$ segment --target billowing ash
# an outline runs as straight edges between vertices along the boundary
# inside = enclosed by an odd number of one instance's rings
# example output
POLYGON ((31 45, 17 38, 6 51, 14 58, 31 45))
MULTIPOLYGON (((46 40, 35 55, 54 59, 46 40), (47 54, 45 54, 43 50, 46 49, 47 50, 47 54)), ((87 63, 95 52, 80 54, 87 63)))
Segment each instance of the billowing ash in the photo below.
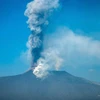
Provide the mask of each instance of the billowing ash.
POLYGON ((48 70, 50 66, 54 66, 55 65, 58 69, 61 61, 62 63, 62 60, 58 57, 58 53, 56 51, 52 50, 51 51, 49 47, 48 50, 43 50, 43 45, 44 27, 49 24, 49 23, 48 19, 50 15, 51 15, 53 11, 59 7, 59 0, 35 0, 27 4, 27 8, 25 12, 25 16, 29 17, 28 18, 27 24, 28 24, 31 31, 32 32, 27 43, 28 51, 29 55, 31 56, 32 62, 31 66, 32 66, 34 70, 33 71, 34 74, 38 77, 42 77, 46 75, 47 73, 46 71, 48 70), (52 64, 49 62, 53 61, 53 63, 52 64))

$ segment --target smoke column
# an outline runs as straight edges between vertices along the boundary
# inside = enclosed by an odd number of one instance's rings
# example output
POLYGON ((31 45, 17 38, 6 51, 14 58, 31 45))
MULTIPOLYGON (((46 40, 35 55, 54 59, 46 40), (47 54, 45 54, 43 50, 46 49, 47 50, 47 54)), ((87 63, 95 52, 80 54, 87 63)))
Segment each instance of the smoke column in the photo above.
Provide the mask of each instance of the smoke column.
MULTIPOLYGON (((27 24, 28 24, 31 31, 32 32, 30 36, 29 37, 27 44, 28 50, 28 52, 31 57, 31 67, 34 69, 39 65, 37 64, 41 62, 40 58, 41 60, 41 53, 43 50, 43 38, 44 34, 43 31, 45 27, 45 26, 49 24, 48 19, 48 18, 54 10, 55 8, 56 10, 59 6, 59 0, 35 0, 27 4, 27 8, 25 12, 25 16, 29 17, 28 18, 27 24)), ((42 62, 44 61, 43 59, 42 62)))

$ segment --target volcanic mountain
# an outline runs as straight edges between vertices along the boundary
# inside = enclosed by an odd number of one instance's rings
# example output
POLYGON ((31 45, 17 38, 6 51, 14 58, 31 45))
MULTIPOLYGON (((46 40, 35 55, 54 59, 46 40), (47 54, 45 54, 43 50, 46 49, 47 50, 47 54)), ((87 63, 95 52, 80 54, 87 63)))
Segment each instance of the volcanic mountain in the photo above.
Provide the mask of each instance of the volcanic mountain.
POLYGON ((5 77, 1 77, 0 80, 0 100, 100 100, 100 85, 87 80, 79 77, 74 76, 64 71, 50 71, 48 76, 42 79, 36 78, 35 74, 34 76, 31 69, 29 71, 23 74, 14 76, 5 77))

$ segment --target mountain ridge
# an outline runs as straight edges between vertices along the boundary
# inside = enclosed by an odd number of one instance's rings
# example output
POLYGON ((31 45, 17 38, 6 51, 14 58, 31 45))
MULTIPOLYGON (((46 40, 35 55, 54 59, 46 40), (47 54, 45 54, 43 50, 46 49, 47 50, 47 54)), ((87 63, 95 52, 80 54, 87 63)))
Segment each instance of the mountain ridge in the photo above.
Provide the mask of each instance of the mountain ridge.
POLYGON ((32 70, 30 70, 22 74, 13 76, 5 77, 1 77, 0 80, 0 100, 34 100, 67 100, 100 100, 100 95, 99 97, 100 91, 100 85, 95 84, 92 82, 83 78, 74 76, 64 71, 49 71, 49 75, 46 77, 42 79, 37 78, 33 73, 32 70))

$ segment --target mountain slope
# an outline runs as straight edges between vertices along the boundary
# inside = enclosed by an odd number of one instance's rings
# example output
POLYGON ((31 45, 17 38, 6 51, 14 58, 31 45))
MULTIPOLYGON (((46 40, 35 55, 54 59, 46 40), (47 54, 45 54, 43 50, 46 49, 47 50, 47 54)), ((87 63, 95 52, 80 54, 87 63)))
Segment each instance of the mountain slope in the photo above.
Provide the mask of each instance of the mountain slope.
POLYGON ((49 72, 49 76, 44 79, 39 79, 37 78, 33 75, 31 70, 23 74, 15 76, 4 77, 0 78, 0 100, 100 100, 100 85, 95 84, 89 81, 82 78, 76 77, 66 72, 62 71, 53 71, 49 72))

